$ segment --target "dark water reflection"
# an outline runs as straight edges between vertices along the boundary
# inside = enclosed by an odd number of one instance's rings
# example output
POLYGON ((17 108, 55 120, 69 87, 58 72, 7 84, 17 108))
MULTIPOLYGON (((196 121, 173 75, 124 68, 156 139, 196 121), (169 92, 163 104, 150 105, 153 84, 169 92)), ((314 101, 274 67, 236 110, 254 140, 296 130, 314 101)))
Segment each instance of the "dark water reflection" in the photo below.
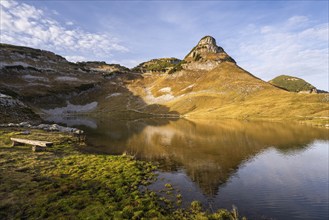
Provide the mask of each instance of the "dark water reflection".
POLYGON ((190 121, 182 119, 174 121, 166 119, 142 119, 126 121, 102 118, 85 124, 96 124, 97 126, 90 127, 82 126, 88 135, 87 142, 92 146, 85 150, 91 152, 115 154, 127 153, 141 159, 160 162, 161 167, 160 180, 151 187, 156 189, 161 188, 165 182, 172 182, 176 188, 179 188, 187 201, 200 200, 209 208, 216 209, 222 207, 231 208, 232 204, 236 205, 242 213, 254 218, 301 219, 328 219, 328 158, 329 130, 287 123, 253 122, 230 120, 204 120, 190 121))

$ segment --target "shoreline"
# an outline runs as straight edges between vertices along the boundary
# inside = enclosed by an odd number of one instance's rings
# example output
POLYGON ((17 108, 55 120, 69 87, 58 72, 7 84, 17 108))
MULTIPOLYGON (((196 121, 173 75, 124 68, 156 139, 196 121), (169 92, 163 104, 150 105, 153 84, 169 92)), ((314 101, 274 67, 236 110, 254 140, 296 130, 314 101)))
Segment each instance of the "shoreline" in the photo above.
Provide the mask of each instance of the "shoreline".
POLYGON ((201 217, 205 219, 239 219, 236 208, 231 211, 222 209, 212 213, 202 209, 202 205, 196 201, 192 202, 188 208, 180 208, 183 198, 179 195, 172 194, 173 190, 170 184, 165 184, 164 189, 169 197, 164 197, 156 192, 150 190, 146 187, 156 180, 156 167, 152 163, 138 160, 130 156, 124 155, 117 156, 111 155, 102 155, 82 153, 80 149, 87 146, 71 134, 55 131, 51 132, 37 129, 31 129, 29 134, 23 134, 24 128, 15 127, 0 128, 0 162, 2 166, 0 178, 1 179, 0 198, 2 202, 0 208, 0 217, 5 219, 22 218, 32 219, 39 218, 106 218, 133 219, 150 218, 173 219, 196 219, 201 217), (30 146, 19 146, 11 147, 10 137, 16 137, 48 141, 52 141, 55 145, 42 152, 32 152, 30 146))

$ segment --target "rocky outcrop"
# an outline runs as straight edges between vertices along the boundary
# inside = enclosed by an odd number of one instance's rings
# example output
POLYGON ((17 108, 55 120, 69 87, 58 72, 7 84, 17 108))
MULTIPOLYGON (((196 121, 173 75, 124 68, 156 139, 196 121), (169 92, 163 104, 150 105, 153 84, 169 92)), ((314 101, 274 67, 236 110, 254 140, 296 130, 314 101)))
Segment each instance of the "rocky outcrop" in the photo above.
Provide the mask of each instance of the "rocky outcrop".
POLYGON ((47 131, 55 131, 69 133, 79 134, 83 134, 84 132, 85 131, 76 128, 61 126, 57 124, 45 124, 33 125, 28 122, 23 122, 19 123, 16 123, 0 124, 0 127, 16 127, 34 129, 39 129, 47 131))
POLYGON ((102 78, 101 74, 90 73, 90 72, 83 70, 77 64, 69 62, 64 58, 51 52, 37 49, 4 44, 0 44, 0 75, 2 80, 0 82, 0 91, 11 90, 21 97, 27 97, 44 96, 71 92, 69 91, 74 91, 82 85, 98 83, 102 78))
POLYGON ((35 49, 27 47, 17 46, 6 44, 0 44, 0 69, 4 69, 7 68, 11 69, 18 68, 22 69, 25 68, 44 70, 51 70, 55 69, 57 70, 62 67, 67 68, 67 65, 71 64, 63 57, 56 54, 52 52, 38 49, 35 49))
POLYGON ((199 42, 185 57, 183 61, 174 66, 170 73, 173 73, 184 69, 189 70, 200 71, 198 70, 205 71, 209 71, 217 67, 219 63, 226 62, 230 62, 235 64, 236 63, 233 58, 232 58, 226 53, 222 47, 217 46, 216 41, 213 37, 209 36, 204 36, 199 42))
POLYGON ((108 64, 105 62, 87 61, 89 62, 78 62, 77 65, 83 70, 87 72, 93 72, 100 73, 104 76, 102 77, 113 77, 117 75, 115 74, 122 74, 131 73, 130 69, 119 64, 108 64))
POLYGON ((209 61, 222 62, 226 61, 235 63, 234 59, 229 56, 224 50, 222 47, 217 46, 216 41, 213 37, 209 36, 204 36, 199 42, 190 52, 184 59, 187 62, 204 62, 209 61))
POLYGON ((11 96, 0 93, 0 114, 1 122, 5 123, 8 122, 18 122, 23 120, 25 121, 29 121, 33 123, 36 123, 41 122, 41 118, 37 115, 27 106, 19 100, 12 97, 11 96))
POLYGON ((210 53, 220 53, 224 52, 223 48, 217 46, 216 41, 213 37, 209 36, 206 36, 202 38, 197 45, 187 56, 186 58, 190 56, 193 57, 195 57, 196 52, 197 53, 201 55, 201 54, 210 53), (193 54, 194 52, 194 56, 193 54))
MULTIPOLYGON (((93 62, 71 63, 64 58, 51 52, 42 50, 5 44, 0 44, 0 92, 4 94, 8 94, 18 98, 26 106, 18 105, 13 112, 11 107, 2 105, 0 122, 8 122, 6 118, 12 115, 13 118, 23 109, 27 112, 30 106, 38 112, 42 109, 47 109, 66 108, 69 101, 73 106, 81 107, 94 102, 101 92, 103 87, 116 93, 122 85, 124 79, 135 77, 129 69, 118 64, 108 64, 104 62, 93 62), (109 86, 101 86, 101 85, 110 83, 112 80, 114 85, 109 86)), ((9 103, 9 98, 2 97, 2 103, 9 103)))

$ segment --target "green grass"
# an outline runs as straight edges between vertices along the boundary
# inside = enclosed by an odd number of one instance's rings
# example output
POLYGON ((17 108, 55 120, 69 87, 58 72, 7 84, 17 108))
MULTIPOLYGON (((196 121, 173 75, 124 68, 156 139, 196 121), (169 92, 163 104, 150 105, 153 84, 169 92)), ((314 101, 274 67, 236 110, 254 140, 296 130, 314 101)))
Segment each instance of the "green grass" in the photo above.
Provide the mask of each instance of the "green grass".
POLYGON ((173 67, 168 73, 168 74, 172 74, 179 71, 183 70, 182 64, 186 63, 185 59, 184 61, 183 59, 182 61, 175 65, 173 67))
POLYGON ((163 58, 159 59, 154 59, 140 64, 136 67, 132 69, 135 71, 139 71, 156 72, 165 72, 169 70, 167 69, 173 68, 179 60, 175 58, 163 58))
POLYGON ((281 75, 269 81, 270 83, 274 85, 292 92, 307 91, 311 91, 309 90, 315 89, 315 87, 309 83, 302 79, 295 77, 285 75, 281 75))
POLYGON ((31 135, 21 135, 19 129, 1 129, 0 134, 0 202, 0 219, 238 219, 235 211, 219 210, 214 213, 203 211, 201 204, 193 201, 189 208, 180 208, 183 199, 181 195, 173 193, 174 189, 169 183, 162 188, 166 196, 161 196, 150 190, 146 187, 156 179, 155 171, 156 167, 150 163, 136 160, 129 156, 119 156, 84 154, 80 152, 86 146, 69 135, 54 132, 50 133, 33 129, 31 135), (10 137, 18 137, 31 139, 46 140, 54 142, 54 147, 48 148, 46 152, 31 152, 31 146, 19 146, 11 147, 10 137))

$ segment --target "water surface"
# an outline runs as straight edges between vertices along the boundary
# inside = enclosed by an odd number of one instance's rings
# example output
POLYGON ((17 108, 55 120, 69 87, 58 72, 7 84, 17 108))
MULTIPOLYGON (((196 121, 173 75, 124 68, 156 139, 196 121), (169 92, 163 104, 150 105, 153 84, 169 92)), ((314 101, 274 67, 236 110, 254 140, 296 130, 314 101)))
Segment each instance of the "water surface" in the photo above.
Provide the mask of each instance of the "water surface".
POLYGON ((224 207, 229 209, 234 205, 238 207, 240 213, 247 216, 251 219, 328 219, 328 186, 328 160, 329 130, 289 123, 254 122, 231 120, 204 120, 190 121, 182 119, 177 120, 161 119, 144 119, 128 120, 73 118, 56 120, 71 126, 79 126, 88 132, 87 141, 90 146, 85 151, 110 154, 119 154, 126 153, 135 156, 140 159, 154 161, 160 164, 159 180, 150 187, 156 190, 162 189, 165 183, 172 183, 174 187, 180 190, 186 203, 196 200, 202 201, 204 207, 213 210, 224 207))

